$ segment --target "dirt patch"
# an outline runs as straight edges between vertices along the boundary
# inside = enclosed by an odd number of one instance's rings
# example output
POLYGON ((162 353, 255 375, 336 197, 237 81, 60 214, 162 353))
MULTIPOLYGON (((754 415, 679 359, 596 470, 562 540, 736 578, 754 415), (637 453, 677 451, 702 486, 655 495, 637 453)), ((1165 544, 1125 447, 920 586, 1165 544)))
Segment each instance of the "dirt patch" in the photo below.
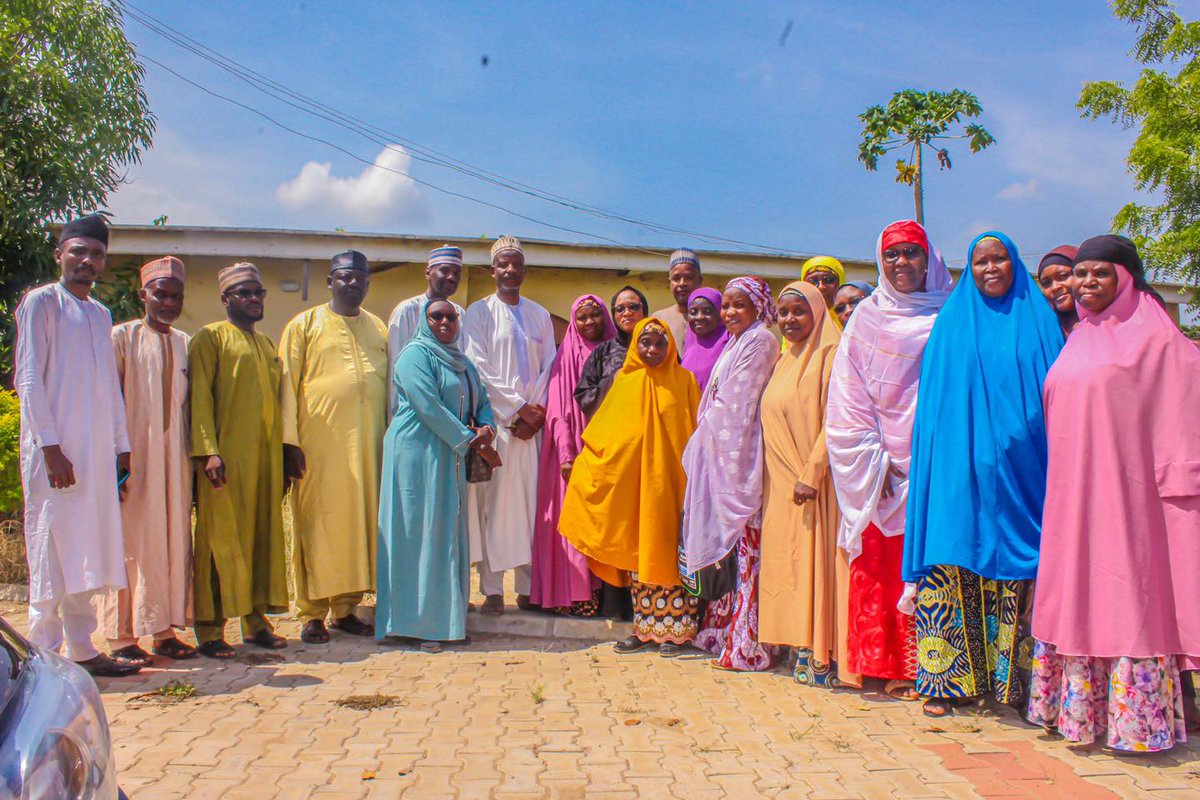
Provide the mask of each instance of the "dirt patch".
POLYGON ((397 696, 378 694, 368 695, 350 695, 334 701, 335 705, 345 708, 362 711, 369 711, 384 708, 388 708, 401 705, 401 700, 397 696))
POLYGON ((246 652, 237 654, 237 660, 252 666, 257 666, 269 664, 283 663, 287 660, 285 656, 277 653, 263 652, 246 652))

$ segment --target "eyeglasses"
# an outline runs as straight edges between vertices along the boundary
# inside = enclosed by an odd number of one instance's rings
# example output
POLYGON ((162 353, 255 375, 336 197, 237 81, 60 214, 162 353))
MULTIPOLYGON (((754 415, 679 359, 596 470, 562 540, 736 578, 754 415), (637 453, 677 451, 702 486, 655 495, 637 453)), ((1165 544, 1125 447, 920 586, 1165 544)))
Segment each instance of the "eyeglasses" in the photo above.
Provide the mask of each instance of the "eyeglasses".
POLYGON ((267 294, 267 290, 263 288, 253 289, 247 288, 243 288, 228 292, 227 296, 235 297, 242 300, 255 299, 263 299, 267 294))
POLYGON ((859 296, 847 302, 839 303, 834 306, 835 313, 841 314, 849 309, 853 309, 865 299, 865 296, 859 296))
POLYGON ((819 286, 822 285, 835 286, 839 285, 836 276, 826 273, 811 273, 806 280, 811 284, 819 286))
POLYGON ((882 256, 883 260, 888 263, 895 263, 899 261, 901 256, 910 261, 914 260, 919 253, 924 253, 923 249, 918 246, 911 245, 901 248, 890 248, 883 251, 882 256))
POLYGON ((640 303, 630 303, 628 304, 623 304, 614 306, 614 313, 618 314, 636 311, 642 313, 643 309, 640 303))
POLYGON ((458 321, 459 315, 455 311, 447 312, 435 311, 428 314, 429 319, 433 322, 452 321, 458 321))

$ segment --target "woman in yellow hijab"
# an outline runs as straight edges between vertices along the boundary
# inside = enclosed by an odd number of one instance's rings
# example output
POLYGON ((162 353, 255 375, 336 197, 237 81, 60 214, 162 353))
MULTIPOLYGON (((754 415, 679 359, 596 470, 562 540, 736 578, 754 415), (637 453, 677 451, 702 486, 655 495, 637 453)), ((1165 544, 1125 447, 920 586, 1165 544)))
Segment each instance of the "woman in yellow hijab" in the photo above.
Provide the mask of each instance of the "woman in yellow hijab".
POLYGON ((605 400, 582 433, 582 449, 572 468, 559 523, 559 532, 587 557, 594 574, 613 585, 629 585, 629 572, 633 572, 634 635, 616 645, 617 652, 631 653, 659 644, 660 655, 671 656, 694 637, 699 624, 698 601, 684 591, 679 577, 677 549, 685 481, 681 455, 694 429, 700 391, 693 374, 679 365, 676 345, 666 325, 653 316, 639 322, 632 333, 632 344, 605 400))
POLYGON ((761 398, 765 466, 759 598, 759 640, 793 646, 798 654, 793 676, 800 683, 824 686, 860 685, 859 677, 847 672, 848 564, 837 543, 840 514, 829 470, 825 438, 825 409, 834 356, 840 340, 840 330, 826 306, 819 288, 803 280, 788 285, 778 297, 779 320, 785 347, 761 398))
MULTIPOLYGON (((801 271, 801 279, 815 286, 820 293, 827 308, 833 307, 838 288, 845 283, 846 278, 845 269, 839 260, 830 256, 821 255, 808 259, 803 265, 801 271)), ((840 323, 834 318, 834 324, 840 329, 840 323)))

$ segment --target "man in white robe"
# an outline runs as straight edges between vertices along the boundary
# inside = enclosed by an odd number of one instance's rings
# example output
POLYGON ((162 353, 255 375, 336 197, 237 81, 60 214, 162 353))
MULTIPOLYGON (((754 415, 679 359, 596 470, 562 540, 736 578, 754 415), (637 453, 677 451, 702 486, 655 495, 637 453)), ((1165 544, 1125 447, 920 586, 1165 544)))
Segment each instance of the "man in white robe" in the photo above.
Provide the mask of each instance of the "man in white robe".
POLYGON ((503 614, 503 573, 514 569, 518 606, 527 608, 531 576, 531 557, 538 478, 541 429, 545 420, 545 406, 549 377, 556 350, 553 325, 547 309, 519 295, 526 269, 520 241, 505 235, 492 246, 492 270, 497 292, 469 306, 462 326, 466 352, 476 366, 487 389, 498 429, 496 448, 503 464, 488 482, 471 484, 468 515, 472 562, 477 564, 482 593, 486 596, 483 613, 503 614))
POLYGON ((89 294, 106 263, 108 225, 96 214, 71 221, 63 228, 55 254, 62 280, 32 289, 15 311, 18 330, 15 385, 20 400, 22 477, 25 501, 25 533, 30 579, 29 638, 35 645, 56 652, 65 644, 65 656, 97 676, 123 676, 139 672, 140 666, 118 663, 99 652, 90 639, 98 624, 92 595, 126 586, 118 473, 128 474, 130 446, 114 351, 110 311, 89 294))
MULTIPOLYGON (((435 299, 448 299, 456 292, 461 280, 463 261, 462 249, 448 245, 444 245, 430 252, 424 273, 427 283, 427 290, 423 293, 400 302, 391 313, 388 322, 388 373, 386 377, 388 389, 388 419, 394 413, 396 402, 396 388, 391 374, 402 348, 416 335, 426 304, 435 299)), ((451 301, 461 321, 465 313, 464 309, 451 301)))

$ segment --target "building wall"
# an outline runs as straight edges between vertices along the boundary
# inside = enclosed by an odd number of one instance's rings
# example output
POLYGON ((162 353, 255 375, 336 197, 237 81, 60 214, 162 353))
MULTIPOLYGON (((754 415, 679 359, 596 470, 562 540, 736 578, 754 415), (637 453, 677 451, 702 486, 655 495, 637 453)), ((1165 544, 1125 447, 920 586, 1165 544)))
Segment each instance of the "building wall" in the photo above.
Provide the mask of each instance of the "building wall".
MULTIPOLYGON (((524 296, 536 301, 560 318, 566 318, 575 299, 583 293, 595 293, 607 302, 622 286, 631 285, 646 293, 652 311, 671 305, 672 301, 665 273, 630 273, 608 269, 529 268, 523 291, 524 296)), ((265 301, 266 314, 258 329, 277 342, 287 321, 302 311, 328 301, 329 295, 326 285, 327 263, 312 261, 307 301, 301 291, 285 291, 280 286, 285 282, 303 282, 303 260, 259 258, 254 261, 261 271, 268 294, 265 301)), ((184 256, 187 278, 184 312, 177 324, 180 329, 193 333, 206 324, 226 318, 216 279, 217 270, 231 263, 229 259, 204 256, 184 256)), ((364 308, 386 321, 396 304, 425 290, 423 268, 419 265, 406 265, 374 273, 364 308)), ((454 301, 465 306, 492 293, 495 287, 489 270, 479 267, 467 267, 454 301)), ((707 282, 719 288, 727 279, 723 276, 714 276, 707 282)), ((118 263, 129 261, 124 255, 118 263)))

